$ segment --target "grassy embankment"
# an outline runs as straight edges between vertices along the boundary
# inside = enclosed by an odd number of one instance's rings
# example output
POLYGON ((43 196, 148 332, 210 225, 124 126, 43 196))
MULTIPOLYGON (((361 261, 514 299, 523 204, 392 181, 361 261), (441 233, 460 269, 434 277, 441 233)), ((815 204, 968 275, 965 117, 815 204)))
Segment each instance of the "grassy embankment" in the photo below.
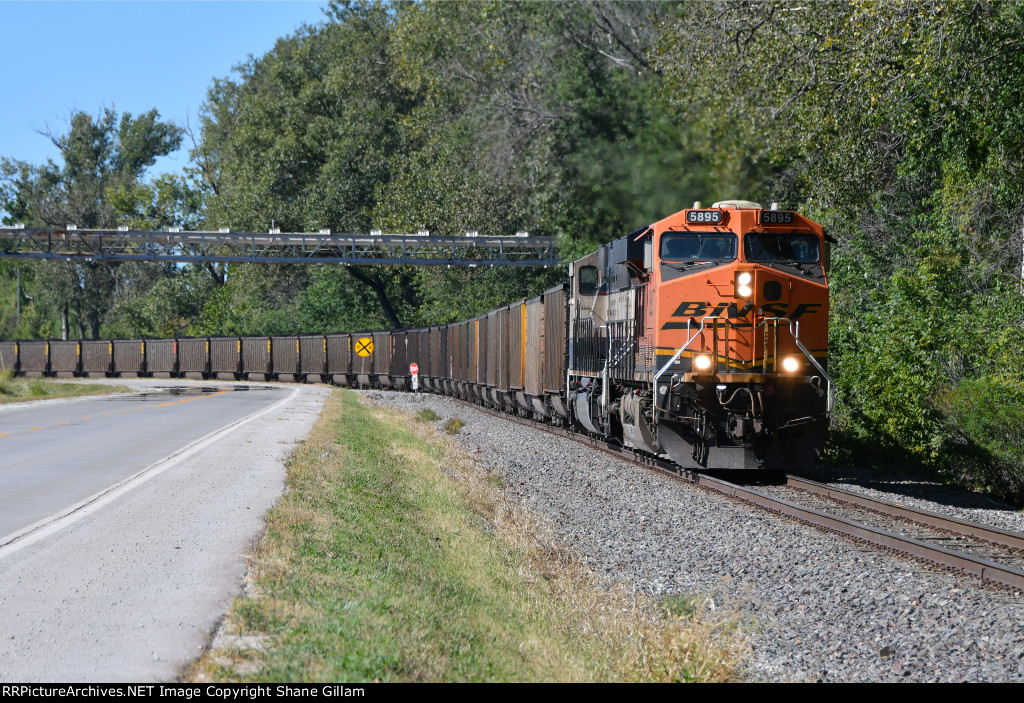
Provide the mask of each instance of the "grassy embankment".
POLYGON ((37 378, 14 378, 13 373, 10 369, 2 369, 0 373, 0 404, 37 400, 50 399, 109 393, 126 390, 120 387, 96 384, 82 384, 47 381, 37 378))
POLYGON ((188 680, 319 681, 592 681, 723 681, 732 677, 738 640, 733 623, 706 621, 695 615, 701 601, 678 598, 667 602, 628 595, 624 589, 598 587, 579 558, 558 546, 550 528, 504 495, 500 478, 469 459, 453 441, 429 425, 430 415, 402 415, 363 405, 356 393, 335 391, 312 434, 288 461, 288 492, 268 516, 268 533, 250 556, 250 589, 234 603, 215 646, 186 672, 188 680))

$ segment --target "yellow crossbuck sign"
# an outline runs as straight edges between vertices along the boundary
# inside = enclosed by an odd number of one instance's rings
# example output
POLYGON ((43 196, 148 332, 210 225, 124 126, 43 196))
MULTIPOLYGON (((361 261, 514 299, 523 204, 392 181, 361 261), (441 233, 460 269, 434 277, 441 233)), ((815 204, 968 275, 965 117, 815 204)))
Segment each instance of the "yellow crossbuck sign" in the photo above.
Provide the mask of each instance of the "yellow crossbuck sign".
POLYGON ((356 354, 362 357, 366 357, 371 355, 373 351, 373 343, 372 338, 364 337, 356 341, 355 348, 356 354))

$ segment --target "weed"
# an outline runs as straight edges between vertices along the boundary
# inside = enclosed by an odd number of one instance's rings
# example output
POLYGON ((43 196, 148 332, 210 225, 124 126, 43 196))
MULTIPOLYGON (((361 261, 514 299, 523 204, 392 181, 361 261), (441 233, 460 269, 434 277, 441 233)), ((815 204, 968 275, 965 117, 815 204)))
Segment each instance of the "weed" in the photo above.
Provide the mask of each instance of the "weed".
POLYGON ((444 429, 449 435, 457 435, 466 424, 461 419, 453 417, 444 425, 444 429))
POLYGON ((251 587, 234 605, 221 632, 264 644, 243 651, 227 646, 208 652, 185 673, 186 680, 333 681, 715 681, 731 679, 735 627, 707 621, 707 612, 680 617, 684 605, 659 608, 657 602, 621 587, 598 587, 584 559, 561 546, 553 528, 497 486, 501 479, 470 458, 450 439, 409 415, 399 416, 363 405, 355 392, 334 392, 305 446, 297 447, 288 465, 287 492, 267 518, 267 535, 249 556, 251 587))
POLYGON ((425 422, 430 422, 440 420, 441 416, 437 414, 437 413, 430 409, 424 409, 419 411, 416 415, 417 420, 425 422))
POLYGON ((48 395, 50 393, 46 383, 39 379, 35 379, 29 383, 28 388, 29 394, 36 397, 48 395))
POLYGON ((689 594, 669 594, 662 597, 659 601, 659 608, 666 617, 684 617, 688 618, 693 617, 699 613, 698 603, 698 599, 689 594))

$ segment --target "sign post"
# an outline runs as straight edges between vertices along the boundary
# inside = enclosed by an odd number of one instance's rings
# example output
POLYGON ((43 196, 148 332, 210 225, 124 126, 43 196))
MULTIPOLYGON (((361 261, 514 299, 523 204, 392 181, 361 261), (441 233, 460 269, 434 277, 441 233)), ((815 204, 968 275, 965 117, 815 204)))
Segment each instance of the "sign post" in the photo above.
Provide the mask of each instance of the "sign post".
POLYGON ((410 364, 409 369, 412 376, 412 387, 413 391, 418 391, 418 364, 414 362, 415 363, 410 364))

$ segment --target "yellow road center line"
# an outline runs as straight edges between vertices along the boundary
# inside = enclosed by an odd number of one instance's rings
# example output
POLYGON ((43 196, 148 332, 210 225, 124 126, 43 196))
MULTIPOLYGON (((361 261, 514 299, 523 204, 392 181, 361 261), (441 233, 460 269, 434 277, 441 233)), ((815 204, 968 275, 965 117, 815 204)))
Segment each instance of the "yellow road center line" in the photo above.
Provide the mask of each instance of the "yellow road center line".
POLYGON ((64 425, 69 424, 68 421, 60 421, 56 424, 60 425, 64 425))

